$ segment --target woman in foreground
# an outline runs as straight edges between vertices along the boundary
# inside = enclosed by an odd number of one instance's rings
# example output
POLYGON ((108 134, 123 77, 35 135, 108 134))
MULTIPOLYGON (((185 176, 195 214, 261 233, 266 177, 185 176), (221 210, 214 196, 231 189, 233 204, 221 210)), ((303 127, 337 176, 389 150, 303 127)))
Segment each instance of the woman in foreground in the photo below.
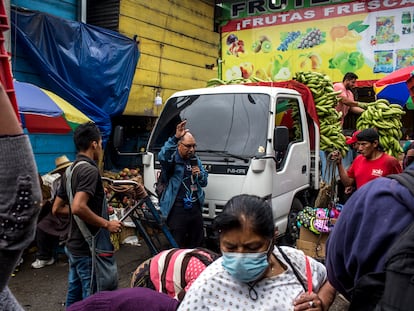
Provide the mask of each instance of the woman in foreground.
POLYGON ((216 217, 213 227, 218 234, 220 248, 222 256, 205 269, 189 289, 178 310, 270 310, 274 311, 299 310, 328 310, 335 297, 335 290, 327 281, 326 269, 322 264, 309 257, 305 256, 303 252, 290 247, 279 247, 274 245, 275 230, 271 208, 267 202, 257 196, 247 195, 239 195, 231 199, 225 206, 223 212, 216 217), (307 261, 310 268, 307 273, 307 261))

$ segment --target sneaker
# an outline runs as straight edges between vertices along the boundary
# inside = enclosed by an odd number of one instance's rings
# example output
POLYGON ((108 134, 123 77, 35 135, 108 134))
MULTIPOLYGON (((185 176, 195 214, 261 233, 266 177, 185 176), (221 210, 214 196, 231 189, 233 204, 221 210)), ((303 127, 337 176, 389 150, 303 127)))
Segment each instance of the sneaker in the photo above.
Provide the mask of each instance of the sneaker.
POLYGON ((31 265, 31 267, 35 269, 39 269, 44 267, 50 265, 54 264, 55 261, 54 258, 52 258, 48 260, 44 260, 36 259, 31 265))

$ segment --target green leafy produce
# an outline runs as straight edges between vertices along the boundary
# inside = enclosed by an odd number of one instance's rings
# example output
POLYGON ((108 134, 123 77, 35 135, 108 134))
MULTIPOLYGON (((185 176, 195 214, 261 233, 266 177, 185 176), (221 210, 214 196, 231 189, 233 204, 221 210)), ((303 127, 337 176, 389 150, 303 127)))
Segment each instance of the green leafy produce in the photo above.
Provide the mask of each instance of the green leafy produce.
POLYGON ((354 72, 359 69, 362 68, 365 62, 364 57, 362 53, 358 51, 354 51, 350 53, 349 53, 345 51, 341 51, 336 54, 333 58, 329 59, 329 68, 334 69, 338 69, 340 70, 342 74, 346 74, 348 72, 354 72))

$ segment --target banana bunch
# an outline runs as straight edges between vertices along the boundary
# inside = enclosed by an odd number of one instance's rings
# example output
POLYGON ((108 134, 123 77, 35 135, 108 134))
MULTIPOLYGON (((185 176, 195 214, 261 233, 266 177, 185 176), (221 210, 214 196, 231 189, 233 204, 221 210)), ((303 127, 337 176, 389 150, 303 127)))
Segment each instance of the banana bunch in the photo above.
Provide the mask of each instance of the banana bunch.
POLYGON ((250 76, 249 78, 244 78, 240 77, 229 80, 228 81, 222 80, 218 78, 213 78, 207 81, 207 87, 211 87, 229 84, 239 84, 257 82, 269 82, 272 80, 267 81, 254 76, 250 76))
POLYGON ((213 78, 207 81, 207 87, 212 87, 221 85, 225 85, 226 83, 227 82, 218 78, 213 78))
POLYGON ((342 132, 341 119, 341 113, 336 111, 335 107, 338 101, 337 97, 341 92, 335 92, 333 88, 333 84, 330 78, 326 75, 316 72, 297 72, 293 79, 306 85, 310 90, 313 96, 320 125, 320 149, 324 151, 330 152, 338 149, 344 157, 348 149, 346 143, 346 139, 342 132))
POLYGON ((368 128, 376 128, 380 137, 379 141, 387 154, 397 157, 403 152, 399 140, 402 138, 403 134, 401 130, 402 126, 401 120, 401 116, 405 114, 405 112, 399 104, 390 104, 386 99, 378 99, 377 101, 369 103, 358 103, 358 106, 365 110, 359 117, 356 124, 358 130, 362 130, 368 128))

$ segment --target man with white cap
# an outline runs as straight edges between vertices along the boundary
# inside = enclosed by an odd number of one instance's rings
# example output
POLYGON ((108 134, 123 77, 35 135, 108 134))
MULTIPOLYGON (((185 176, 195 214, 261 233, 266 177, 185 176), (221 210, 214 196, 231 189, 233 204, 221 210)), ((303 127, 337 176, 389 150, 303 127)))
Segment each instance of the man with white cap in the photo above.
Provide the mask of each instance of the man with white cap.
POLYGON ((55 169, 54 169, 50 172, 48 174, 52 175, 57 175, 59 176, 55 179, 54 179, 51 185, 51 198, 53 199, 55 196, 60 185, 60 181, 61 177, 65 171, 66 168, 72 164, 72 163, 65 154, 55 159, 55 169))
POLYGON ((58 177, 53 180, 51 184, 51 197, 48 203, 50 209, 46 215, 38 222, 36 233, 36 241, 37 247, 36 260, 31 265, 32 268, 37 269, 42 268, 46 266, 51 265, 55 262, 54 253, 60 242, 66 239, 69 227, 69 217, 66 215, 53 215, 51 211, 51 206, 59 188, 61 181, 61 177, 64 173, 66 168, 72 164, 72 163, 65 154, 55 159, 55 169, 48 173, 48 175, 58 175, 58 177))

